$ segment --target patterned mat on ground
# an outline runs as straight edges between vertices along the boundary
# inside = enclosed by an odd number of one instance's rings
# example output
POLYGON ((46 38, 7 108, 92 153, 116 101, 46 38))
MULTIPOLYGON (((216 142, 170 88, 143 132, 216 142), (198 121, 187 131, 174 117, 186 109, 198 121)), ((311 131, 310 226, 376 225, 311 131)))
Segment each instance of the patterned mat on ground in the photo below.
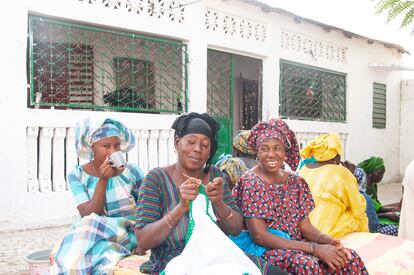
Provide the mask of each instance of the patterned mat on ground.
POLYGON ((139 273, 139 269, 140 265, 148 260, 150 255, 150 254, 149 250, 146 255, 133 255, 120 260, 114 270, 114 275, 134 275, 145 274, 140 272, 139 273))
MULTIPOLYGON (((414 241, 406 240, 401 238, 375 233, 353 233, 344 237, 342 241, 345 246, 354 249, 364 261, 368 270, 371 275, 414 275, 414 241)), ((122 260, 116 265, 114 275, 128 275, 139 274, 139 266, 149 259, 149 251, 145 256, 133 255, 122 260)))
POLYGON ((342 240, 344 246, 354 249, 358 253, 365 263, 370 275, 410 275, 414 274, 414 241, 404 239, 392 236, 385 235, 377 233, 365 233, 360 232, 347 235, 342 240))

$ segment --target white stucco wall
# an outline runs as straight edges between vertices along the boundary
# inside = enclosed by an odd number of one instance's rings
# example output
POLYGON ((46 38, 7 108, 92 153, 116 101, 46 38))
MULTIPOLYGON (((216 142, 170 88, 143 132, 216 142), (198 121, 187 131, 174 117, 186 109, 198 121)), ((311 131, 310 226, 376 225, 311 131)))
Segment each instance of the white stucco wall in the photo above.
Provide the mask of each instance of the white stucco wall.
POLYGON ((404 175, 405 170, 408 165, 414 158, 414 147, 413 143, 414 139, 414 80, 410 80, 406 81, 403 81, 401 85, 401 118, 400 141, 401 148, 400 153, 400 174, 404 175))
MULTIPOLYGON (((278 117, 279 60, 283 59, 345 73, 347 81, 347 121, 343 123, 314 122, 290 120, 288 122, 295 131, 324 132, 335 131, 348 134, 347 156, 350 161, 358 162, 372 155, 382 156, 385 160, 387 169, 384 181, 390 181, 401 173, 400 164, 400 140, 399 136, 400 106, 400 73, 368 68, 368 63, 401 63, 400 56, 395 50, 379 44, 369 44, 363 39, 347 38, 340 32, 335 31, 327 32, 320 27, 303 22, 297 23, 290 17, 274 13, 263 12, 260 8, 233 0, 229 1, 209 0, 186 6, 183 24, 92 5, 75 0, 41 0, 37 1, 10 1, 8 7, 0 11, 0 21, 5 28, 0 28, 0 37, 7 37, 8 43, 2 43, 0 54, 5 65, 1 67, 2 85, 3 94, 0 106, 3 117, 3 130, 0 140, 3 147, 0 151, 0 170, 2 177, 0 184, 0 229, 36 226, 69 222, 77 212, 69 192, 27 193, 26 162, 26 130, 28 126, 70 127, 91 113, 87 111, 40 110, 27 109, 26 49, 27 25, 28 12, 32 13, 145 33, 162 37, 168 37, 184 41, 188 46, 189 61, 188 72, 189 111, 202 112, 206 110, 206 97, 207 47, 260 59, 263 65, 263 105, 262 118, 278 117), (266 25, 266 39, 262 42, 229 35, 219 30, 205 30, 205 7, 213 8, 220 12, 266 25), (281 47, 281 33, 284 29, 306 37, 345 47, 347 57, 345 63, 321 58, 314 60, 308 54, 281 47), (372 128, 372 82, 387 84, 387 128, 380 130, 372 128)), ((125 124, 132 128, 161 128, 170 126, 175 116, 167 115, 115 113, 125 124)), ((401 149, 409 143, 401 138, 401 149)), ((402 112, 414 115, 403 105, 402 112)), ((401 163, 405 163, 408 157, 401 155, 401 163)), ((403 97, 409 102, 408 98, 403 92, 403 97)))

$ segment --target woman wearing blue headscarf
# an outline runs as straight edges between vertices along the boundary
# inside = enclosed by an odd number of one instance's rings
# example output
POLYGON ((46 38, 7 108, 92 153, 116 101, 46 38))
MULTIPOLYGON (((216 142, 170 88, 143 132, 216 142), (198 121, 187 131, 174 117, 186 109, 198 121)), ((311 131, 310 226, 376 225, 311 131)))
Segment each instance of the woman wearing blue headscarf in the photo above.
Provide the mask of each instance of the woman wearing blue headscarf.
POLYGON ((135 146, 135 138, 131 131, 118 121, 111 119, 106 119, 102 121, 94 121, 94 126, 88 118, 82 123, 78 123, 76 129, 75 143, 78 156, 90 160, 85 164, 76 166, 68 176, 68 182, 77 206, 81 219, 74 224, 71 231, 63 240, 58 249, 54 258, 53 273, 62 274, 111 274, 118 260, 132 253, 138 243, 134 231, 136 212, 136 203, 138 190, 144 175, 141 169, 130 163, 118 168, 110 161, 111 153, 118 152, 126 153, 135 146))

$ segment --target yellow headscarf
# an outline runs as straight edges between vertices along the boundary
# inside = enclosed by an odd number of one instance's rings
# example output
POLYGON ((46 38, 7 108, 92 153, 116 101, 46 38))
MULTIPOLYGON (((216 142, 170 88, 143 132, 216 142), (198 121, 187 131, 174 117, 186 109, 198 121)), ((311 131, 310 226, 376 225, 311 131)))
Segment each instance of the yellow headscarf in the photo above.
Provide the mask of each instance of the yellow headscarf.
POLYGON ((303 159, 309 158, 313 156, 317 161, 326 161, 334 158, 338 154, 343 156, 344 151, 341 143, 339 135, 336 133, 328 133, 330 134, 325 134, 318 137, 309 142, 306 147, 301 150, 300 154, 303 159))

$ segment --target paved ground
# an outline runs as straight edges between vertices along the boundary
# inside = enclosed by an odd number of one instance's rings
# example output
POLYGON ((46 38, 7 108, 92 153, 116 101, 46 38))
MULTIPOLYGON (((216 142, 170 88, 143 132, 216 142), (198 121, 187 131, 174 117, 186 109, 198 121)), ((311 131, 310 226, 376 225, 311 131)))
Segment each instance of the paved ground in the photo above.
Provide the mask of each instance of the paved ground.
MULTIPOLYGON (((24 259, 25 256, 35 251, 46 249, 51 249, 57 241, 61 239, 69 229, 69 225, 65 226, 54 227, 32 230, 14 232, 0 233, 0 275, 11 274, 27 274, 28 266, 24 259)), ((390 184, 384 184, 379 186, 379 200, 385 204, 394 203, 399 201, 401 197, 401 183, 392 183, 390 184)))

